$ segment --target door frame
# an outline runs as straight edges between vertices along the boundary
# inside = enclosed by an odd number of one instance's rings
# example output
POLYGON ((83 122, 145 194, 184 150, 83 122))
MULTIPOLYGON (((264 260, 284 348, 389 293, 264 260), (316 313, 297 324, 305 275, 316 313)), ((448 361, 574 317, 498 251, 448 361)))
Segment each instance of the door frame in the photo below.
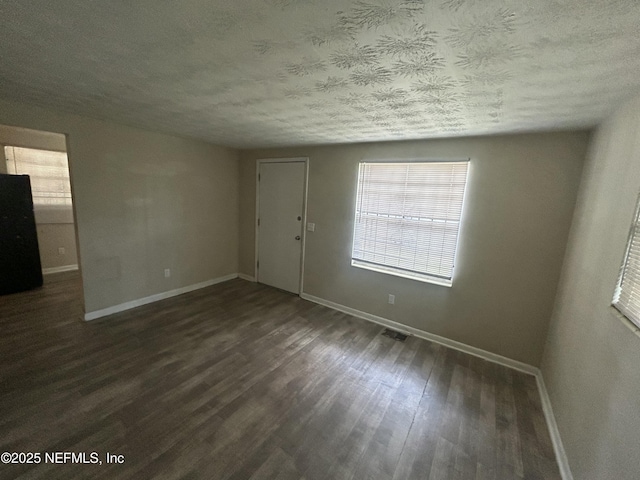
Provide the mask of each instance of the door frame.
POLYGON ((306 231, 308 183, 309 161, 309 157, 293 157, 291 158, 268 158, 256 160, 256 173, 255 177, 256 191, 255 217, 254 219, 255 239, 254 262, 254 278, 257 283, 259 280, 258 275, 259 231, 258 222, 260 211, 260 189, 259 178, 261 165, 271 163, 304 163, 303 207, 302 217, 301 248, 301 253, 299 279, 299 296, 303 291, 304 271, 305 261, 306 231))
MULTIPOLYGON (((11 137, 19 132, 23 132, 22 135, 18 135, 18 139, 0 142, 0 162, 6 162, 5 147, 14 147, 45 151, 58 152, 65 153, 67 158, 67 169, 71 190, 74 237, 76 253, 76 261, 75 268, 70 269, 70 271, 77 271, 81 279, 80 286, 83 308, 85 303, 84 290, 84 284, 82 270, 81 250, 78 230, 77 209, 74 182, 72 172, 72 161, 70 151, 70 134, 57 131, 6 124, 0 124, 0 127, 4 127, 8 130, 11 137), (65 149, 63 149, 52 145, 45 141, 35 139, 40 135, 51 135, 60 137, 64 136, 65 149)), ((45 273, 43 268, 43 276, 52 273, 59 273, 52 271, 45 273)), ((7 173, 5 168, 0 168, 0 173, 7 173)), ((58 271, 68 271, 66 269, 58 271)))

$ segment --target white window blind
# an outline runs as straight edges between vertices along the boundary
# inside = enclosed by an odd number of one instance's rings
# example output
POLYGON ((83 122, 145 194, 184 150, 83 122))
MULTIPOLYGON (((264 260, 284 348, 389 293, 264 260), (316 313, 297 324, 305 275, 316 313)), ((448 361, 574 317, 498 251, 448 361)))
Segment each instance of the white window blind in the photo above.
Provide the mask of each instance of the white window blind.
POLYGON ((451 162, 361 163, 359 170, 352 255, 352 265, 401 276, 451 286, 468 166, 468 161, 451 162))
POLYGON ((67 156, 65 152, 60 152, 9 146, 5 146, 8 174, 30 175, 30 177, 34 206, 71 206, 72 200, 68 169, 67 156))
POLYGON ((617 309, 626 317, 637 326, 640 327, 640 199, 633 219, 626 251, 617 285, 615 291, 612 304, 617 309))

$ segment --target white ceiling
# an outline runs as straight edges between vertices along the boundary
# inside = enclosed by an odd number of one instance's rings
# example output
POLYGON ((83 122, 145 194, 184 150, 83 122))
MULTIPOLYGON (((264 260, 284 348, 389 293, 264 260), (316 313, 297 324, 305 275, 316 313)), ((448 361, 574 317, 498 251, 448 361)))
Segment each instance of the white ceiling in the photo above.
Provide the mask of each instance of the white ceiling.
POLYGON ((640 0, 201 0, 140 0, 134 1, 72 0, 0 1, 0 97, 27 102, 157 130, 204 139, 217 144, 242 147, 391 140, 590 127, 606 116, 613 108, 640 90, 640 0))

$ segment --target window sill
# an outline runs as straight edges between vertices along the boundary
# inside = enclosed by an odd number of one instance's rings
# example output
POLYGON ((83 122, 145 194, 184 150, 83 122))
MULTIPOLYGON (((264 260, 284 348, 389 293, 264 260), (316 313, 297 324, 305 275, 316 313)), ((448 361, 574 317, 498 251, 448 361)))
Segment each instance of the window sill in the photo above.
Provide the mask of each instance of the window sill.
POLYGON ((414 275, 408 272, 404 272, 396 270, 390 267, 377 266, 366 263, 361 263, 353 259, 350 266, 354 267, 376 272, 399 277, 417 281, 452 288, 452 281, 433 277, 428 277, 420 275, 414 275))

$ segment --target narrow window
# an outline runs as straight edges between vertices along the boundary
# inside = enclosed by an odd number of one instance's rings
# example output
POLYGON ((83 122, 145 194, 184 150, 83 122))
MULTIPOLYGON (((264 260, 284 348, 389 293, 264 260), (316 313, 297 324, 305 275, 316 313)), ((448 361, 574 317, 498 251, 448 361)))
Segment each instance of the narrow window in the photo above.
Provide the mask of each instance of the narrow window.
POLYGON ((416 162, 360 163, 358 179, 352 259, 353 266, 413 279, 448 286, 452 285, 455 257, 469 161, 433 162, 416 162))
POLYGON ((633 219, 626 249, 626 253, 623 261, 612 304, 617 309, 628 319, 637 326, 640 327, 640 225, 640 199, 633 218, 633 219))

